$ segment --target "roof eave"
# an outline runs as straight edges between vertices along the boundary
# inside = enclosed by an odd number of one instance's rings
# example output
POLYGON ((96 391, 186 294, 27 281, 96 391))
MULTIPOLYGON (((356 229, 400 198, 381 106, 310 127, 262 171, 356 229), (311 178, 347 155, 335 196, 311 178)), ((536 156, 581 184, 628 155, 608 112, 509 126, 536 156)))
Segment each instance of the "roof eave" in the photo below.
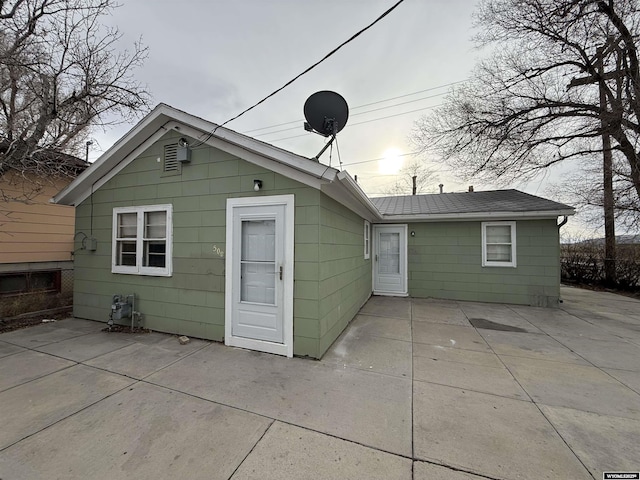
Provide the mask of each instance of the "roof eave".
POLYGON ((484 220, 482 221, 525 219, 531 220, 538 219, 551 219, 560 216, 571 216, 575 214, 575 209, 560 209, 562 210, 545 211, 495 212, 445 213, 447 214, 412 214, 392 215, 382 214, 382 221, 386 223, 411 222, 430 222, 453 221, 473 221, 484 220))
POLYGON ((53 203, 68 205, 78 205, 82 200, 83 194, 121 162, 140 144, 144 142, 144 139, 149 138, 170 120, 165 116, 168 106, 161 103, 135 125, 129 132, 119 139, 102 155, 71 183, 64 189, 51 199, 53 203))
POLYGON ((117 166, 132 159, 132 154, 152 138, 155 142, 157 134, 163 135, 172 128, 180 132, 179 124, 188 126, 202 134, 210 135, 204 142, 210 144, 214 139, 228 143, 244 150, 273 160, 316 179, 330 182, 335 179, 337 170, 281 149, 230 130, 161 103, 110 148, 72 183, 52 198, 53 203, 69 205, 77 205, 87 198, 94 186, 98 188, 117 166), (216 129, 215 136, 211 132, 216 129))
POLYGON ((367 220, 376 222, 382 220, 383 216, 366 194, 350 175, 348 172, 343 170, 336 175, 340 185, 348 192, 353 201, 352 205, 364 208, 364 211, 358 212, 367 220))

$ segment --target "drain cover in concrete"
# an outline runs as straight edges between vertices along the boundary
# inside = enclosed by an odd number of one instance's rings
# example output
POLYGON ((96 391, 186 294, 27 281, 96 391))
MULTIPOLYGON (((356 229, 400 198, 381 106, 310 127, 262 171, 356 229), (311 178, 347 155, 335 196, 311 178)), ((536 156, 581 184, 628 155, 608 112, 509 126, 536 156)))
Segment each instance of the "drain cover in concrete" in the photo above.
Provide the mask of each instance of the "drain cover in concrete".
POLYGON ((480 318, 469 318, 469 322, 476 328, 487 329, 492 330, 514 332, 528 332, 524 329, 519 327, 497 323, 486 319, 480 318))

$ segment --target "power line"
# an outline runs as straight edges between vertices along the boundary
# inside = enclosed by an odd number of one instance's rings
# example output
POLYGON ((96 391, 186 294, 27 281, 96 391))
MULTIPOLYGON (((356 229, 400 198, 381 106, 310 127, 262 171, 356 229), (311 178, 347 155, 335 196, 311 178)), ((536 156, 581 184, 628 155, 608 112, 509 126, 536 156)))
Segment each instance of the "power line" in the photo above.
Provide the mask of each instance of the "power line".
MULTIPOLYGON (((436 90, 458 84, 467 82, 468 78, 464 80, 456 81, 441 85, 398 96, 372 102, 353 107, 350 107, 350 110, 354 110, 377 104, 384 103, 389 101, 407 97, 430 91, 436 90)), ((291 124, 303 122, 305 119, 298 119, 296 120, 290 121, 272 125, 248 130, 241 133, 248 134, 250 133, 291 124)), ((351 115, 354 116, 368 112, 362 112, 351 115)), ((447 92, 433 96, 435 97, 443 95, 447 92)), ((423 97, 426 98, 433 98, 431 97, 423 97)), ((395 105, 401 105, 400 103, 395 105)), ((276 133, 275 131, 270 133, 276 133)), ((417 99, 417 101, 422 99, 417 99)), ((389 108, 391 107, 384 107, 389 108)))
POLYGON ((219 125, 216 126, 200 144, 202 144, 211 138, 217 129, 235 120, 258 106, 290 85, 298 79, 332 56, 342 48, 380 21, 399 6, 405 0, 398 0, 395 4, 380 15, 371 23, 353 35, 348 39, 333 49, 321 59, 290 80, 281 87, 277 89, 259 101, 243 111, 219 125))
MULTIPOLYGON (((350 115, 351 117, 359 115, 362 115, 378 111, 400 106, 428 99, 439 97, 446 94, 444 93, 440 93, 442 94, 432 95, 409 101, 369 110, 364 112, 360 112, 350 115)), ((283 129, 270 132, 261 133, 253 136, 257 137, 293 130, 298 129, 299 125, 297 126, 283 129)))
MULTIPOLYGON (((356 162, 352 162, 348 164, 345 165, 345 167, 350 167, 348 166, 356 165, 373 162, 377 161, 386 160, 386 157, 380 157, 380 158, 365 160, 356 162)), ((417 155, 418 154, 422 152, 409 152, 409 153, 394 155, 394 157, 400 157, 417 155)))
MULTIPOLYGON (((454 85, 467 82, 469 79, 463 79, 465 80, 456 81, 445 84, 411 93, 389 98, 387 99, 373 102, 354 107, 351 109, 356 109, 381 103, 388 101, 394 100, 430 91, 436 90, 454 85)), ((437 96, 443 95, 445 93, 436 95, 437 96)))
MULTIPOLYGON (((346 125, 345 129, 355 126, 385 119, 399 116, 429 109, 436 108, 444 104, 438 104, 422 108, 400 113, 377 118, 364 121, 356 123, 346 125)), ((303 137, 307 137, 310 136, 306 133, 304 134, 270 140, 268 140, 268 143, 272 143, 285 140, 303 137)))

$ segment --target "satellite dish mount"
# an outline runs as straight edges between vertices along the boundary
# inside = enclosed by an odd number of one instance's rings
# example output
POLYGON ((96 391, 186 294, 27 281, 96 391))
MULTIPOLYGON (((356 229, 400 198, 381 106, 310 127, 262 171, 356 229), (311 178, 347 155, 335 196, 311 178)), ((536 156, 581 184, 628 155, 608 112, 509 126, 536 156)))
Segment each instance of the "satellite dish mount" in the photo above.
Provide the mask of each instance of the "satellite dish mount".
POLYGON ((336 138, 337 133, 345 127, 349 115, 348 106, 344 98, 340 95, 331 91, 319 91, 310 96, 304 104, 304 113, 306 120, 304 124, 305 130, 327 137, 332 138, 312 160, 319 161, 319 158, 333 142, 336 138))

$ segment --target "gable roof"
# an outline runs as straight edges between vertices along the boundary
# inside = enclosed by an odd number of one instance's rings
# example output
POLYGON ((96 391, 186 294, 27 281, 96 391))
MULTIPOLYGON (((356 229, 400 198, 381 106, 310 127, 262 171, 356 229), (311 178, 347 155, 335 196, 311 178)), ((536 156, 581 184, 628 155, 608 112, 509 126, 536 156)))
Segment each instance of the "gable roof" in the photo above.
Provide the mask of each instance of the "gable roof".
POLYGON ((202 144, 206 144, 322 191, 366 219, 373 220, 379 218, 379 213, 370 200, 348 174, 320 163, 218 125, 162 103, 155 108, 109 149, 72 183, 52 199, 53 202, 69 205, 78 205, 135 159, 139 155, 168 132, 173 130, 191 138, 202 144))
POLYGON ((373 203, 385 219, 414 218, 427 217, 440 220, 445 219, 454 219, 471 218, 479 216, 494 218, 533 217, 547 217, 563 215, 571 215, 575 213, 573 207, 522 192, 514 189, 508 190, 484 191, 401 196, 371 198, 373 203))
POLYGON ((320 163, 218 125, 162 103, 156 107, 70 184, 53 198, 52 202, 69 205, 78 205, 168 132, 172 130, 237 157, 293 179, 321 191, 367 220, 377 222, 461 220, 511 218, 552 218, 562 215, 572 215, 576 212, 572 207, 514 190, 376 198, 370 199, 346 171, 340 171, 320 163))

